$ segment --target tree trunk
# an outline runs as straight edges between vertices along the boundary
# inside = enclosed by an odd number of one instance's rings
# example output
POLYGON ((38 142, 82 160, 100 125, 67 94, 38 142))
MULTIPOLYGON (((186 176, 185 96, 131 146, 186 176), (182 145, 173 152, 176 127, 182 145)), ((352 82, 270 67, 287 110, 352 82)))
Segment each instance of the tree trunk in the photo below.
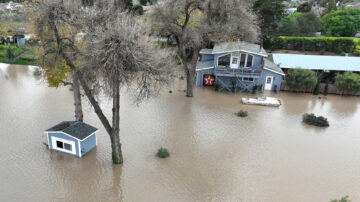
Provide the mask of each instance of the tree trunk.
POLYGON ((83 122, 83 115, 81 99, 80 85, 79 81, 77 77, 77 74, 74 74, 73 79, 73 86, 74 96, 75 114, 75 120, 78 121, 83 122))
POLYGON ((190 70, 191 71, 187 71, 186 74, 187 87, 186 96, 189 97, 193 97, 193 91, 194 85, 195 75, 194 75, 195 73, 194 72, 190 70))
POLYGON ((111 139, 112 149, 112 159, 114 164, 119 164, 123 163, 123 158, 121 149, 120 136, 119 137, 120 128, 119 130, 120 124, 120 84, 118 80, 114 78, 113 87, 113 109, 112 107, 113 118, 111 139))

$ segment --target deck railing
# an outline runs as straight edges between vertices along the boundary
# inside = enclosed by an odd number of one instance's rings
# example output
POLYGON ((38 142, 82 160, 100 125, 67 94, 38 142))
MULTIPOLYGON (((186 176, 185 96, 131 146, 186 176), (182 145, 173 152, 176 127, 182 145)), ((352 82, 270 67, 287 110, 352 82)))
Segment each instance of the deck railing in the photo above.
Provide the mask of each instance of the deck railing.
POLYGON ((260 77, 261 75, 261 71, 259 70, 253 70, 246 68, 232 68, 220 67, 216 67, 215 70, 215 75, 220 75, 237 76, 243 76, 256 77, 260 77))

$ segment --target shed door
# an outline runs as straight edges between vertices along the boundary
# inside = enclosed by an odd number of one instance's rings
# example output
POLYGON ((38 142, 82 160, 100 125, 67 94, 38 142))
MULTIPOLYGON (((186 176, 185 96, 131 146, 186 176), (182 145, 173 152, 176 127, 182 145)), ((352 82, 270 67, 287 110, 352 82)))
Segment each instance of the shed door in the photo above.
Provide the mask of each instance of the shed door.
POLYGON ((266 90, 272 90, 273 80, 274 77, 270 76, 266 76, 265 89, 266 90))

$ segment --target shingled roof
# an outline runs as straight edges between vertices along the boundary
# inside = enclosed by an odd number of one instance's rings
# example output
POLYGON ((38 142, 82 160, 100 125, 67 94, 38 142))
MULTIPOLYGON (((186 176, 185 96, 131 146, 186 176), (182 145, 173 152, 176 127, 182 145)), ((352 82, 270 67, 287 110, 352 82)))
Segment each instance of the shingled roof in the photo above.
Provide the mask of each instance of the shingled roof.
POLYGON ((202 49, 200 52, 200 54, 216 54, 229 52, 238 51, 242 51, 267 57, 267 54, 263 47, 257 44, 250 43, 243 41, 237 41, 235 42, 227 42, 216 44, 213 49, 202 49))
POLYGON ((82 140, 89 136, 98 130, 98 129, 82 122, 76 121, 64 121, 46 130, 46 132, 55 132, 60 131, 65 133, 69 135, 78 139, 82 140))

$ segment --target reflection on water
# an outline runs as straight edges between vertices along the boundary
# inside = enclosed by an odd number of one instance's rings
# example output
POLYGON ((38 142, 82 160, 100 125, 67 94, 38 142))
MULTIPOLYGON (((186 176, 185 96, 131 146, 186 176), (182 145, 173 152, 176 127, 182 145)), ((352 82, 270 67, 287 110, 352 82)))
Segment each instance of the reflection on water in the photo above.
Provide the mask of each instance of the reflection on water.
MULTIPOLYGON (((360 121, 359 97, 328 96, 328 100, 321 100, 310 94, 296 94, 290 93, 266 94, 279 97, 284 105, 278 108, 242 105, 240 99, 244 94, 219 93, 207 88, 196 88, 194 98, 187 98, 178 90, 183 88, 183 84, 178 84, 171 87, 174 93, 170 94, 166 90, 161 96, 148 101, 135 108, 131 99, 124 92, 121 102, 121 140, 123 144, 125 163, 121 165, 112 165, 110 157, 110 142, 108 137, 90 106, 85 102, 85 121, 99 128, 98 147, 80 159, 49 150, 43 145, 46 140, 43 130, 61 121, 73 119, 73 103, 72 92, 65 88, 48 88, 45 82, 33 76, 33 68, 14 66, 0 65, 0 201, 174 201, 328 201, 348 194, 353 201, 360 201, 360 121), (327 117, 330 121, 330 128, 315 128, 301 123, 301 115, 306 112, 310 112, 327 117), (156 159, 155 152, 161 146, 168 147, 172 156, 167 159, 156 159), (248 110, 250 116, 244 119, 233 114, 240 109, 248 110)), ((111 107, 107 100, 102 103, 106 114, 111 115, 111 107)))

